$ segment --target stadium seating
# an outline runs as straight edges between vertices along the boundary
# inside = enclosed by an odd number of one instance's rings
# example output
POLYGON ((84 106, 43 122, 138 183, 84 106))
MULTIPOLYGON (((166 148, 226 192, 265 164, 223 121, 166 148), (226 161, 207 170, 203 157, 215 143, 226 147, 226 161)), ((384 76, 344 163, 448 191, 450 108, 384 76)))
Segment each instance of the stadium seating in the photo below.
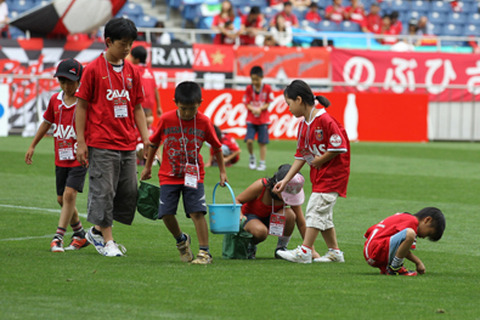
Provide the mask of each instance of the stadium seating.
POLYGON ((317 24, 317 29, 321 31, 341 31, 341 24, 333 22, 326 20, 322 20, 321 22, 317 24))
POLYGON ((431 23, 436 24, 444 24, 446 19, 446 15, 444 13, 440 12, 430 12, 429 16, 428 14, 428 19, 431 23))
POLYGON ((468 15, 466 21, 467 24, 471 24, 480 25, 480 13, 472 13, 468 15))
MULTIPOLYGON (((461 36, 463 35, 464 27, 456 24, 446 24, 443 28, 442 35, 447 36, 452 36, 456 37, 461 36)), ((464 41, 448 40, 442 40, 442 45, 445 46, 458 46, 463 45, 464 41)))
POLYGON ((411 0, 410 3, 409 9, 415 11, 422 12, 422 16, 423 15, 429 11, 430 7, 430 2, 426 0, 411 0))
POLYGON ((354 22, 348 21, 343 21, 341 24, 341 31, 350 32, 360 32, 361 30, 359 24, 354 22))
POLYGON ((432 12, 436 11, 437 12, 445 12, 443 13, 451 12, 452 10, 450 5, 448 2, 441 0, 434 0, 436 1, 432 1, 430 7, 430 11, 432 12))
POLYGON ((467 17, 466 14, 462 13, 455 12, 451 12, 447 14, 446 24, 452 24, 463 25, 467 21, 467 17))
POLYGON ((476 24, 469 24, 465 25, 463 33, 466 36, 471 36, 480 37, 480 25, 476 24))
POLYGON ((143 15, 136 20, 136 23, 137 27, 151 28, 155 27, 156 24, 158 20, 155 18, 151 16, 147 15, 143 15))

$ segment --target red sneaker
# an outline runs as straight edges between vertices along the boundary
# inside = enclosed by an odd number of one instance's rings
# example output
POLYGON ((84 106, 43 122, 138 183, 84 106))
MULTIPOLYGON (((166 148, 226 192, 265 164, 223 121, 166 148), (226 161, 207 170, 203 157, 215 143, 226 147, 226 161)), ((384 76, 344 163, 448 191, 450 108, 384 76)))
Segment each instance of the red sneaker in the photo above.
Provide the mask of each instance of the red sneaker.
POLYGON ((64 252, 63 243, 63 241, 57 238, 54 238, 51 242, 51 252, 64 252))
POLYGON ((85 247, 89 245, 89 242, 85 239, 87 238, 76 237, 78 236, 73 236, 71 241, 68 247, 65 247, 65 250, 78 250, 85 247))
POLYGON ((387 268, 386 273, 388 275, 394 275, 411 276, 416 276, 417 274, 417 272, 415 271, 407 270, 403 265, 395 269, 390 266, 387 268))

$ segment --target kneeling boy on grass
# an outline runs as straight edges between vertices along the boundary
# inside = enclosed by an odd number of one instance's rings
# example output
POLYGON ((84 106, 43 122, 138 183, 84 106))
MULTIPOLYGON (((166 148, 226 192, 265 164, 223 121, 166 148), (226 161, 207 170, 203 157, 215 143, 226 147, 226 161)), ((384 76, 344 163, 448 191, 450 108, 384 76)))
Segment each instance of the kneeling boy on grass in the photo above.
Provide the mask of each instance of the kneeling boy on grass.
POLYGON ((415 248, 417 236, 421 238, 428 238, 432 241, 437 241, 442 237, 446 224, 444 215, 439 209, 432 207, 427 207, 413 215, 409 213, 398 213, 383 220, 369 228, 364 236, 367 239, 364 246, 364 256, 367 262, 373 267, 378 267, 382 274, 395 275, 414 276, 425 273, 425 267, 422 261, 411 252, 415 248), (411 271, 406 269, 403 264, 405 258, 415 263, 416 267, 416 271, 411 271))

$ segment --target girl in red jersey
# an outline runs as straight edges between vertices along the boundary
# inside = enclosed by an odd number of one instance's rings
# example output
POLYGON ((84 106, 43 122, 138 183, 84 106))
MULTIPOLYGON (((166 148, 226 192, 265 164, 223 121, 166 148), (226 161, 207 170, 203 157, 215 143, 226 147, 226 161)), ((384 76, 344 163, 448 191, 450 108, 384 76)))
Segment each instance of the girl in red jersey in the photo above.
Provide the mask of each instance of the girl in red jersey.
POLYGON ((280 193, 285 189, 289 181, 297 174, 306 162, 311 166, 310 176, 313 191, 306 209, 306 221, 307 229, 303 244, 294 250, 277 252, 279 256, 289 261, 303 263, 311 263, 312 259, 312 247, 320 231, 329 251, 324 256, 313 259, 314 262, 344 262, 343 252, 339 250, 333 219, 333 209, 338 196, 346 197, 347 186, 350 170, 350 146, 346 131, 340 123, 326 112, 324 108, 319 109, 315 107, 315 99, 324 107, 329 107, 330 103, 324 96, 314 96, 309 86, 303 80, 294 80, 284 91, 284 96, 292 114, 297 118, 304 117, 299 127, 298 133, 297 148, 293 165, 283 180, 279 181, 275 186, 275 192, 280 193))
MULTIPOLYGON (((255 259, 256 245, 265 240, 269 234, 276 234, 270 230, 273 223, 276 221, 270 219, 273 214, 279 214, 285 216, 285 223, 282 229, 282 235, 277 234, 278 238, 277 245, 275 252, 275 257, 280 258, 277 252, 286 250, 291 235, 294 229, 295 222, 303 238, 306 230, 305 221, 301 205, 304 203, 304 192, 303 187, 305 179, 302 175, 298 173, 290 180, 285 189, 280 195, 273 192, 273 188, 277 182, 283 179, 291 167, 289 164, 284 164, 279 167, 277 172, 270 178, 265 178, 259 179, 254 182, 241 193, 236 198, 237 203, 243 204, 242 209, 242 218, 246 217, 246 221, 243 229, 253 235, 253 240, 248 249, 249 253, 249 259, 255 259)), ((318 258, 318 253, 314 252, 318 258)))
POLYGON ((52 252, 64 252, 64 250, 77 250, 89 244, 85 238, 85 233, 76 208, 76 197, 78 192, 82 192, 87 169, 80 164, 75 158, 77 140, 75 132, 74 123, 77 100, 75 93, 79 85, 83 67, 76 59, 66 59, 59 63, 55 75, 58 79, 62 91, 53 95, 43 116, 44 120, 40 126, 25 156, 25 162, 30 165, 37 144, 45 135, 49 129, 53 126, 55 153, 57 200, 62 208, 56 233, 53 238, 50 246, 52 252), (69 246, 63 249, 63 239, 69 223, 74 232, 69 246))

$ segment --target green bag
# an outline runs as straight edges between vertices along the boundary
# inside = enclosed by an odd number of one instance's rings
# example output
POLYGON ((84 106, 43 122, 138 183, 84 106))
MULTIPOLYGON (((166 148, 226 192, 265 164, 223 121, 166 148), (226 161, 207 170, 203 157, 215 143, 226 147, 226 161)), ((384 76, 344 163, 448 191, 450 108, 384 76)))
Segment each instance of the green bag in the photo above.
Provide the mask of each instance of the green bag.
POLYGON ((140 181, 140 185, 138 191, 137 206, 137 210, 140 214, 146 218, 153 220, 158 220, 158 213, 160 198, 160 187, 147 183, 143 181, 140 181))
POLYGON ((234 234, 225 234, 224 236, 222 248, 222 257, 225 259, 248 259, 248 244, 252 241, 253 235, 243 229, 244 220, 242 220, 239 232, 234 234))

